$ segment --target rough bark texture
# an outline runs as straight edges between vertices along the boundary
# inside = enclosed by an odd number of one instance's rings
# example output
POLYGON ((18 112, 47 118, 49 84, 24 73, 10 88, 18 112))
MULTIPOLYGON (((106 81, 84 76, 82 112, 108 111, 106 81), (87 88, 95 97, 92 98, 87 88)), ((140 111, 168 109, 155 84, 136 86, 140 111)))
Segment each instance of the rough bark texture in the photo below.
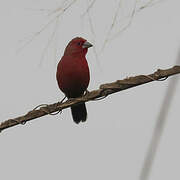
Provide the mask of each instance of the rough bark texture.
POLYGON ((38 109, 33 109, 35 110, 30 111, 24 115, 16 118, 10 119, 5 121, 0 124, 0 132, 5 129, 15 126, 19 124, 24 124, 28 121, 47 115, 55 112, 60 111, 73 105, 76 104, 89 101, 96 100, 106 97, 111 94, 130 88, 147 83, 154 81, 159 81, 163 79, 161 78, 166 78, 173 75, 178 74, 180 73, 180 66, 175 66, 171 68, 163 70, 159 69, 155 72, 153 74, 145 75, 141 75, 127 78, 123 80, 118 80, 112 83, 108 83, 106 84, 100 85, 99 89, 89 92, 85 95, 81 97, 68 100, 67 101, 63 103, 59 102, 53 104, 47 105, 38 109))

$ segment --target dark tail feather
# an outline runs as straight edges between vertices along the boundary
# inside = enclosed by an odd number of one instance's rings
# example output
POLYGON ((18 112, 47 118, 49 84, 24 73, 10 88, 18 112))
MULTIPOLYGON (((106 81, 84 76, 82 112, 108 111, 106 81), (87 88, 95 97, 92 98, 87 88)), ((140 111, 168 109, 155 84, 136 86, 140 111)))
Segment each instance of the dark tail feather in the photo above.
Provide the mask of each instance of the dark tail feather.
POLYGON ((79 104, 71 107, 71 110, 74 122, 78 124, 78 123, 82 121, 83 122, 85 122, 87 118, 87 112, 86 108, 85 103, 81 103, 83 104, 79 104))

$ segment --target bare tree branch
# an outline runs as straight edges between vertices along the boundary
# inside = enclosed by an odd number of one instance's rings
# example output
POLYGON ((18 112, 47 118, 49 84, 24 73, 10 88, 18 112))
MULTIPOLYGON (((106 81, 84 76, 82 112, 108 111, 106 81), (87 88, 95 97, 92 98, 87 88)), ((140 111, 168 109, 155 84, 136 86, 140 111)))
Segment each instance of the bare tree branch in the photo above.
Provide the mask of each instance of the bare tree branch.
POLYGON ((154 81, 159 81, 163 79, 161 78, 166 78, 173 75, 178 74, 180 73, 180 66, 175 66, 171 68, 163 70, 160 69, 153 73, 154 74, 145 75, 141 75, 133 77, 130 77, 122 80, 118 80, 112 83, 108 83, 106 84, 100 85, 99 89, 90 92, 83 96, 78 98, 70 99, 63 103, 58 102, 53 104, 47 105, 38 109, 35 109, 22 116, 12 119, 7 120, 1 123, 0 126, 0 131, 15 126, 19 124, 24 124, 28 121, 47 115, 55 112, 60 111, 71 106, 84 102, 101 99, 106 97, 111 94, 127 89, 144 84, 154 81))

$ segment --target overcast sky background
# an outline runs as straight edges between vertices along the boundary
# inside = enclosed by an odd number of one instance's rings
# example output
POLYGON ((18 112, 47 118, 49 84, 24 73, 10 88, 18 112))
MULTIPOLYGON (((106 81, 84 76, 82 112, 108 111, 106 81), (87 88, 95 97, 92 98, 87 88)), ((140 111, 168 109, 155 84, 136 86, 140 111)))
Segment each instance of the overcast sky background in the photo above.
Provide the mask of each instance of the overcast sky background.
MULTIPOLYGON (((117 22, 109 36, 114 38, 107 43, 102 52, 101 48, 110 28, 119 1, 105 1, 97 0, 89 13, 94 29, 93 35, 89 21, 88 14, 83 14, 87 7, 87 1, 80 0, 70 7, 59 20, 56 27, 56 20, 51 24, 38 36, 32 42, 21 48, 33 34, 39 30, 59 13, 48 14, 60 5, 62 1, 26 0, 6 0, 0 2, 0 20, 1 24, 0 43, 0 80, 1 84, 0 103, 0 122, 22 115, 40 104, 57 102, 62 99, 63 95, 58 88, 55 77, 57 64, 63 53, 64 49, 69 41, 76 36, 81 36, 93 43, 98 55, 97 60, 93 48, 89 49, 87 57, 91 73, 91 81, 88 89, 92 90, 98 88, 100 84, 135 75, 152 73, 159 68, 170 68, 175 64, 180 46, 180 0, 165 0, 151 7, 146 8, 136 13, 130 26, 122 33, 115 35, 119 30, 120 25, 127 23, 127 19, 123 21, 120 17, 124 17, 131 13, 134 5, 134 0, 122 4, 117 18, 117 22), (56 29, 55 35, 50 46, 46 47, 54 29, 56 29)), ((131 179, 138 180, 143 163, 164 96, 171 78, 163 82, 155 82, 134 88, 112 95, 101 101, 87 103, 88 113, 88 119, 86 123, 76 125, 72 120, 70 109, 63 110, 61 115, 43 117, 29 122, 25 126, 20 125, 3 131, 0 135, 0 160, 1 178, 4 180, 17 179, 21 180, 26 179, 52 179, 56 180, 61 179, 65 180, 74 179, 82 180, 87 179, 122 179, 127 180, 131 179)), ((180 132, 179 109, 180 85, 178 85, 168 116, 167 121, 150 176, 150 180, 159 180, 180 179, 179 169, 180 165, 180 144, 179 140, 180 132)))

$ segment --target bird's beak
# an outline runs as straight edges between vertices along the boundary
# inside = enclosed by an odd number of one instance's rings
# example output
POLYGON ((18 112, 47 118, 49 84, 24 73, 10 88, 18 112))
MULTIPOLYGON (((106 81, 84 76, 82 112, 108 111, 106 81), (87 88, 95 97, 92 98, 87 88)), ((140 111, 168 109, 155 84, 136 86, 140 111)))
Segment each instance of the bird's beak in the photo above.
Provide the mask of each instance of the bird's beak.
POLYGON ((82 45, 82 48, 89 48, 93 46, 92 44, 87 41, 83 43, 85 44, 82 45))

